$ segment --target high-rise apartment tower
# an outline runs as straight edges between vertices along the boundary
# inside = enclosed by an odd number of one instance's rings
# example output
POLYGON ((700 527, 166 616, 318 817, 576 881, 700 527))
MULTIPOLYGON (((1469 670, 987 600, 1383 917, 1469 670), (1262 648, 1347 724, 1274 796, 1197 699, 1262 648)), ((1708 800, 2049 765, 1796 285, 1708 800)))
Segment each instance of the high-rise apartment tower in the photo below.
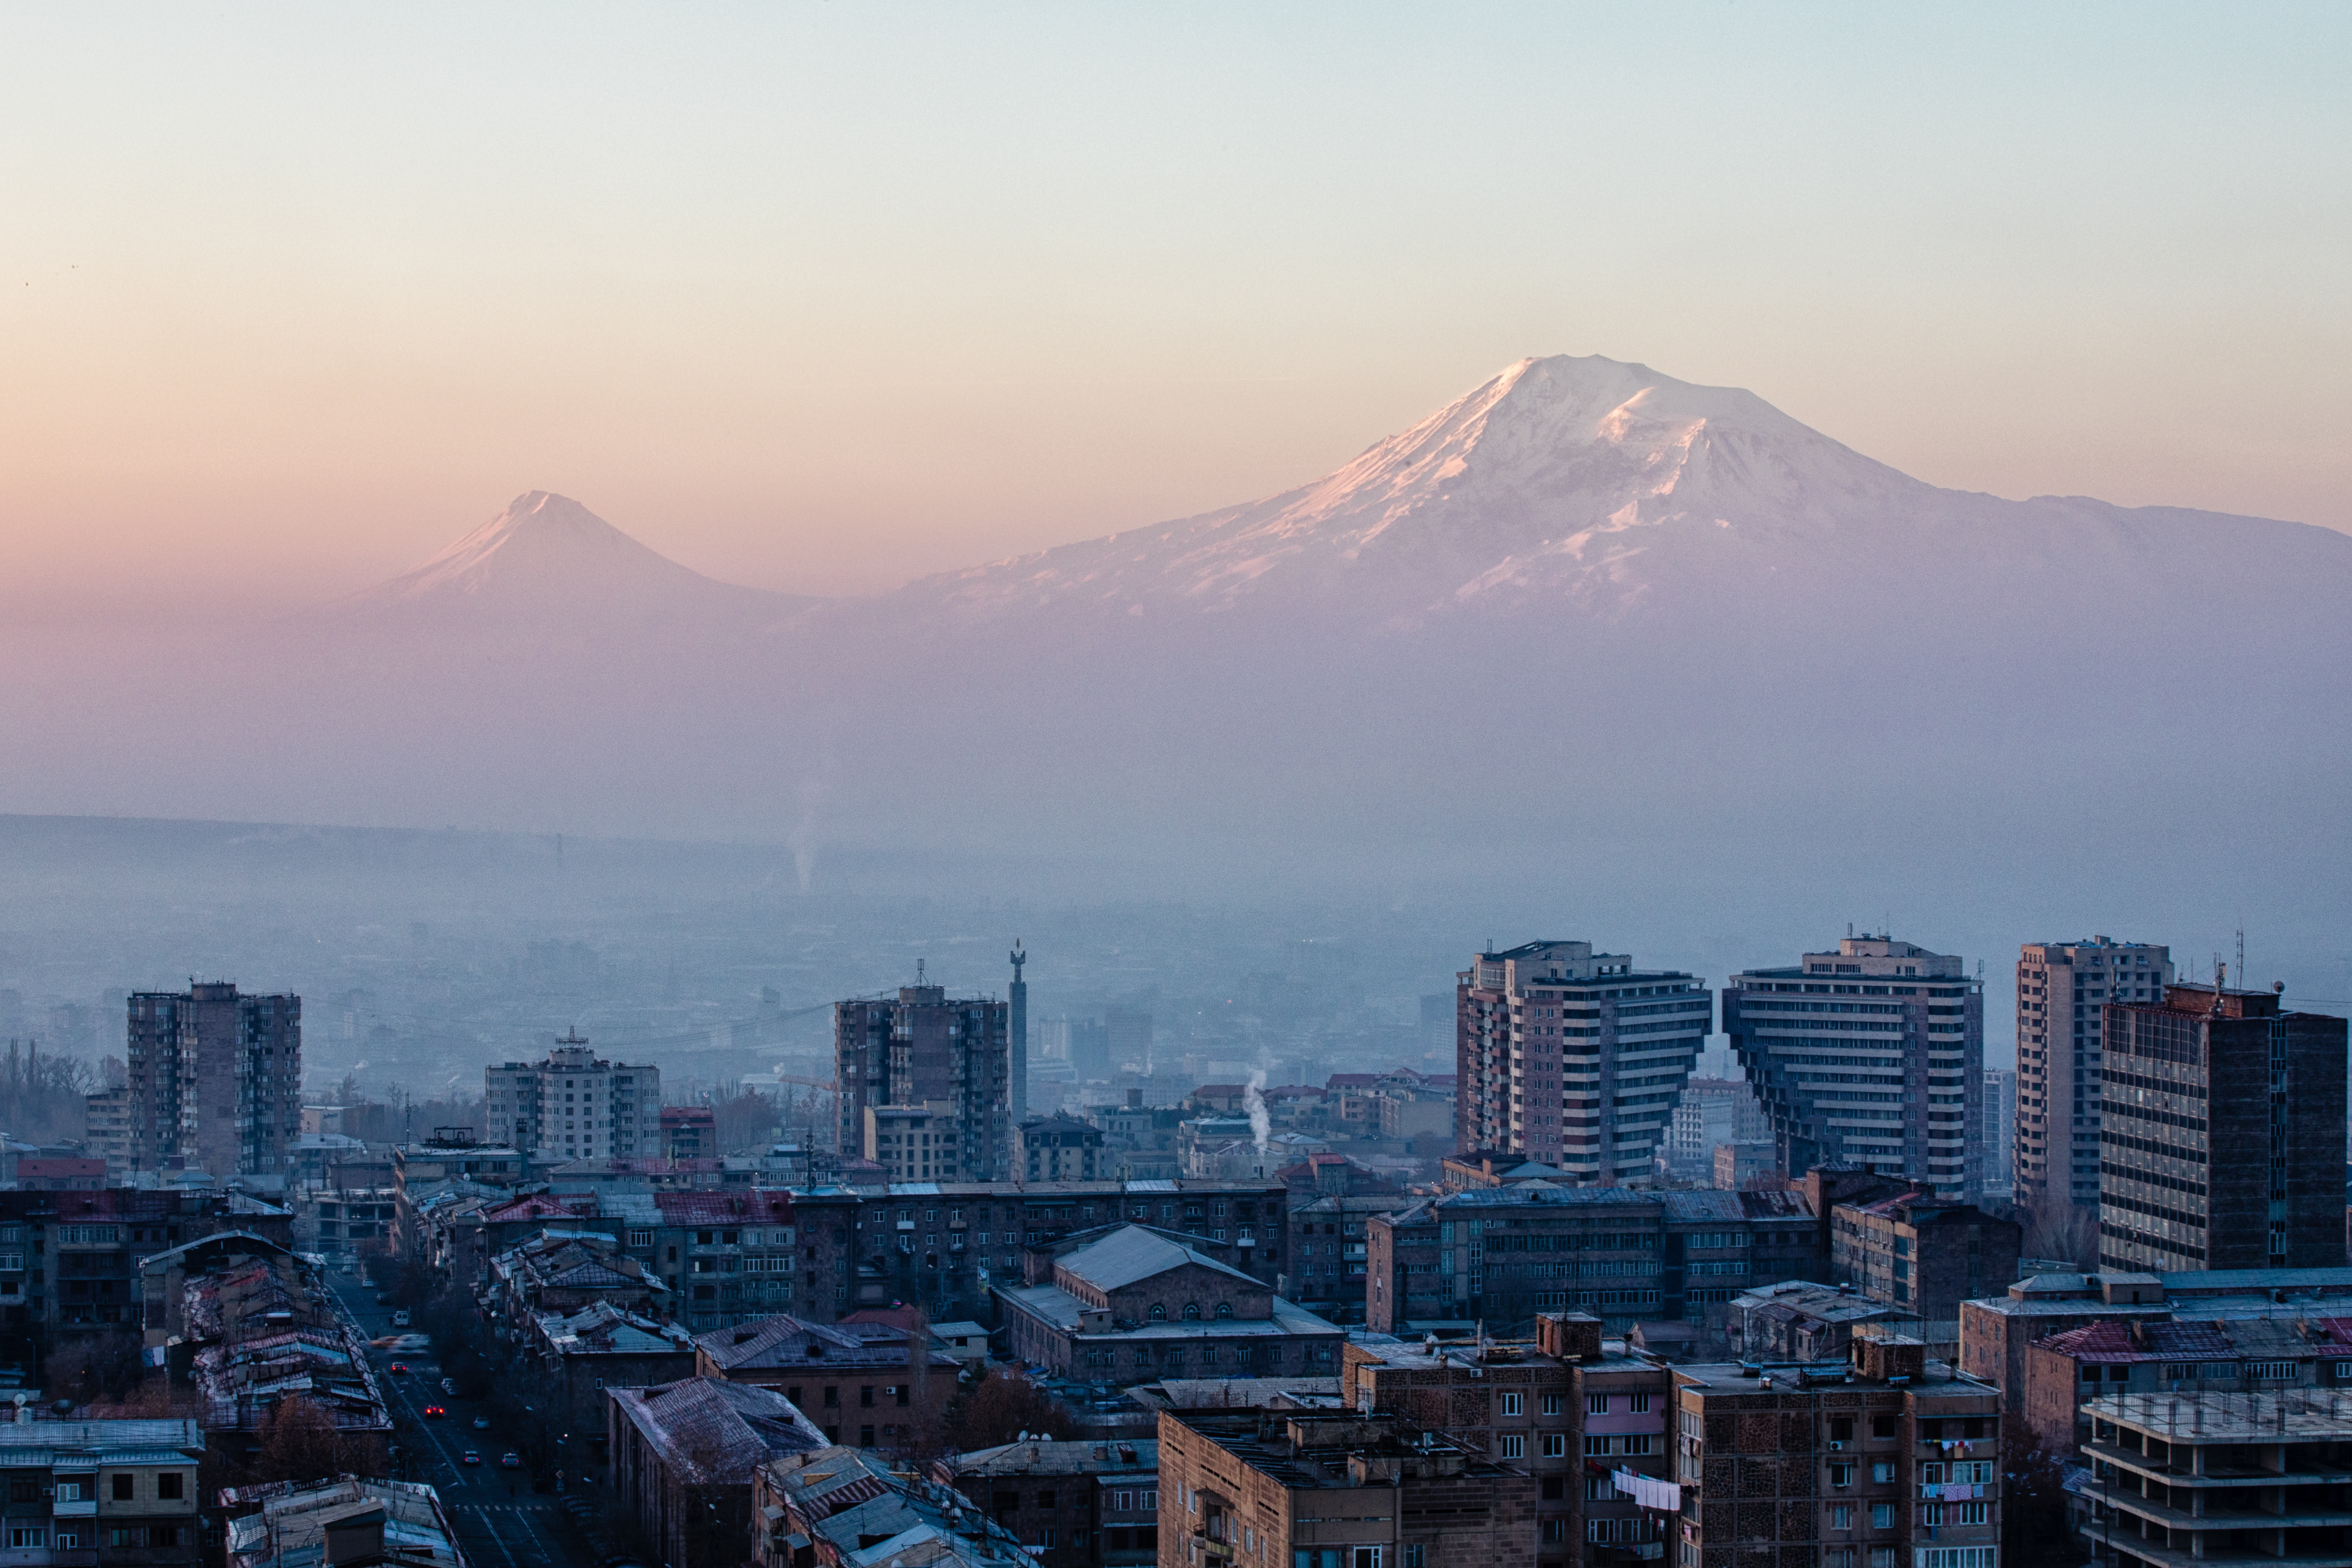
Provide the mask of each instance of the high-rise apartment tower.
POLYGON ((2175 975, 2168 947, 2092 937, 2085 942, 2024 943, 2017 967, 2017 1100, 2013 1158, 2014 1202, 2038 1211, 2054 1195, 2088 1210, 2098 1206, 2101 1180, 2101 1083, 2103 1010, 2107 1003, 2158 1003, 2175 975))
POLYGON ((485 1132, 493 1142, 508 1142, 537 1162, 665 1156, 659 1069, 613 1062, 595 1056, 576 1031, 568 1031, 541 1063, 509 1062, 485 1069, 485 1132))
POLYGON ((1723 999, 1723 1026, 1773 1126, 1779 1157, 1792 1176, 1821 1163, 1843 1163, 1912 1177, 1947 1199, 1972 1200, 1982 1188, 1982 987, 1966 976, 1962 959, 1883 936, 1843 939, 1835 952, 1804 953, 1798 966, 1748 972, 1727 981, 1723 999))
POLYGON ((1027 988, 1024 976, 1025 952, 1017 938, 1009 958, 1014 973, 1008 991, 1008 1039, 1010 1087, 1011 1124, 1016 1128, 1029 1119, 1027 1092, 1029 1044, 1027 1022, 1027 988))
POLYGON ((2341 1017, 2284 1012, 2276 994, 2175 983, 2155 1002, 2105 1003, 2099 1199, 2100 1262, 2107 1269, 2150 1272, 2277 1268, 2342 1268, 2347 1260, 2343 1183, 2348 1025, 2341 1017))
POLYGON ((193 984, 186 993, 136 993, 128 997, 125 1121, 119 1138, 124 1160, 131 1170, 199 1168, 217 1177, 284 1172, 289 1150, 300 1134, 300 999, 293 994, 241 995, 233 983, 193 984))
POLYGON ((1678 972, 1636 972, 1627 955, 1595 953, 1588 942, 1533 942, 1504 952, 1482 952, 1457 978, 1456 1064, 1459 1079, 1455 1130, 1460 1151, 1521 1154, 1591 1181, 1613 1182, 1651 1175, 1654 1152, 1665 1140, 1675 1103, 1713 1026, 1713 994, 1693 975, 1678 972))
POLYGON ((950 999, 942 986, 919 984, 899 988, 895 996, 844 1001, 835 1005, 841 1149, 863 1149, 869 1109, 934 1107, 919 1133, 902 1128, 896 1135, 920 1137, 929 1153, 923 1158, 940 1180, 994 1181, 1012 1177, 1008 1003, 982 998, 950 999))

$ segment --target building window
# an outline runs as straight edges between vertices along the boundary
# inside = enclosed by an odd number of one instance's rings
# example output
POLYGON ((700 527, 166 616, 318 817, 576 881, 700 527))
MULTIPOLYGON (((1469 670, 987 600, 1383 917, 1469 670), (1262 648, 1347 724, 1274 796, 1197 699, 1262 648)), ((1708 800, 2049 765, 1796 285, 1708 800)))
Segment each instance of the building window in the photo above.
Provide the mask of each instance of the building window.
POLYGON ((1501 1394, 1501 1414, 1507 1416, 1516 1416, 1523 1414, 1523 1396, 1519 1393, 1507 1392, 1501 1394))
POLYGON ((1831 1529, 1837 1531, 1852 1530, 1853 1524, 1853 1504, 1832 1504, 1829 1510, 1831 1529))
POLYGON ((1605 1415, 1609 1412, 1611 1396, 1605 1394, 1593 1394, 1588 1395, 1588 1414, 1605 1415))
POLYGON ((1427 1568, 1425 1545, 1419 1543, 1409 1543, 1403 1546, 1403 1568, 1427 1568))
POLYGON ((1505 1434, 1500 1436, 1500 1457, 1507 1459, 1525 1458, 1525 1436, 1518 1434, 1505 1434))
POLYGON ((1874 1530, 1892 1529, 1894 1525, 1894 1505, 1888 1501, 1871 1504, 1871 1525, 1874 1530))
POLYGON ((1564 1434, 1547 1434, 1542 1436, 1542 1455, 1546 1458, 1564 1458, 1566 1454, 1566 1438, 1564 1434))
POLYGON ((183 1499, 184 1475, 179 1472, 165 1471, 157 1475, 157 1496, 160 1500, 173 1500, 183 1499))
POLYGON ((1651 1409, 1651 1395, 1647 1393, 1633 1393, 1629 1395, 1629 1409, 1634 1414, 1645 1414, 1651 1409))
POLYGON ((1547 1394, 1540 1396, 1540 1414, 1549 1416, 1555 1416, 1563 1414, 1564 1400, 1562 1396, 1557 1394, 1547 1394))

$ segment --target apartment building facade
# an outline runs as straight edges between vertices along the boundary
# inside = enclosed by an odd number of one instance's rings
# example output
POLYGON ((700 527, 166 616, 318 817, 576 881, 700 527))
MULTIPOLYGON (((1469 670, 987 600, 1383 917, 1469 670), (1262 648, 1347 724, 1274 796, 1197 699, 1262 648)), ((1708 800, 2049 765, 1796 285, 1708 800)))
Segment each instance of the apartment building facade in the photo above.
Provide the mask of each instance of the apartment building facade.
POLYGON ((2284 1011, 2277 994, 2175 984, 2157 1002, 2105 1002, 2102 1101, 2099 1251, 2103 1268, 2126 1271, 2342 1267, 2347 1261, 2344 1184, 2347 1095, 2347 1020, 2284 1011))
POLYGON ((950 999, 942 986, 920 984, 899 988, 894 996, 842 1001, 834 1006, 841 1149, 864 1147, 869 1114, 889 1108, 930 1108, 916 1146, 929 1180, 965 1182, 1007 1180, 1013 1176, 1008 1007, 1004 1002, 977 997, 950 999))
POLYGON ((1960 1302, 2004 1288, 2017 1278, 2023 1233, 2018 1223, 1922 1191, 1832 1207, 1830 1279, 1936 1323, 1957 1322, 1960 1302))
POLYGON ((485 1069, 484 1130, 488 1140, 507 1142, 537 1163, 603 1158, 666 1157, 659 1069, 614 1062, 597 1057, 576 1031, 569 1031, 540 1063, 509 1062, 485 1069))
POLYGON ((1479 955, 1457 977, 1455 1142, 1458 1150, 1515 1154, 1556 1165, 1580 1181, 1611 1183, 1647 1177, 1669 1131, 1674 1107, 1714 1022, 1713 994, 1695 976, 1678 972, 1636 972, 1628 954, 1595 953, 1590 942, 1546 941, 1479 955))
POLYGON ((1806 952, 1796 966, 1747 972, 1727 980, 1723 996, 1723 1027, 1772 1125, 1781 1167, 1793 1175, 1829 1163, 1905 1174, 1950 1199, 1973 1200, 1984 1179, 1982 986, 1966 975, 1963 960, 1883 936, 1843 939, 1835 952, 1806 952))
POLYGON ((2098 1208, 2102 1161, 2101 1127, 2104 1011, 2108 1002, 2158 1004, 2175 976, 2168 947, 2094 936, 2084 942, 2023 943, 2016 968, 2017 1048, 2012 1167, 2015 1202, 2036 1212, 2054 1197, 2089 1211, 2098 1208))
POLYGON ((301 1007, 299 995, 240 994, 233 983, 194 984, 184 993, 133 993, 128 999, 125 1096, 110 1118, 115 1123, 110 1142, 129 1170, 201 1169, 223 1181, 233 1175, 282 1173, 289 1149, 300 1133, 301 1007))
POLYGON ((2001 1509, 2000 1394, 1990 1386, 1929 1362, 1916 1339, 1854 1339, 1848 1363, 1769 1368, 1735 1363, 1676 1366, 1674 1421, 1680 1513, 1675 1561, 1685 1568, 1740 1568, 1769 1562, 1791 1568, 1996 1568, 2001 1509))
POLYGON ((1311 1568, 1436 1568, 1466 1562, 1486 1568, 1536 1568, 1538 1485, 1525 1468, 1494 1460, 1447 1436, 1396 1417, 1338 1412, 1162 1411, 1159 1415, 1160 1564, 1183 1568, 1211 1562, 1307 1565, 1311 1568))

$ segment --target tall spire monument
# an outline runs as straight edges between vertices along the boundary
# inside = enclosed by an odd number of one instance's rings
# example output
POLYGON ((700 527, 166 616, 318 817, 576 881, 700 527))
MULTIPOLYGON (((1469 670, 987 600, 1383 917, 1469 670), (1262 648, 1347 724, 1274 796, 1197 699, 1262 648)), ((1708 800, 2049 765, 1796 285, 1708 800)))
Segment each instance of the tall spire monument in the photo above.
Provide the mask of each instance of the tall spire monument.
POLYGON ((1008 994, 1009 1011, 1008 1026, 1010 1096, 1013 1125, 1016 1131, 1027 1118, 1027 1088, 1028 1038, 1026 1026, 1027 990, 1024 972, 1026 957, 1018 937, 1009 956, 1014 974, 1008 994))

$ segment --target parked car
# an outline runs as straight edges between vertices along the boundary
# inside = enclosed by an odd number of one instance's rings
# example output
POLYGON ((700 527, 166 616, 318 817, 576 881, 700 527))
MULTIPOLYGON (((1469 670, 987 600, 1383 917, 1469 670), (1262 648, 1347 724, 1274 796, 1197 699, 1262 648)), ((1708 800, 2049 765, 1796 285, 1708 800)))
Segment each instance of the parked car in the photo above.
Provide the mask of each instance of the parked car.
POLYGON ((472 1419, 472 1429, 478 1431, 488 1431, 492 1424, 487 1416, 478 1415, 472 1419))
POLYGON ((520 1468, 521 1461, 517 1452, 509 1450, 503 1454, 499 1462, 501 1468, 511 1469, 520 1468))
POLYGON ((411 1322, 411 1312, 407 1310, 404 1309, 394 1311, 392 1321, 394 1327, 408 1327, 411 1322))
POLYGON ((461 1456, 461 1464, 468 1466, 478 1466, 483 1462, 479 1452, 469 1448, 464 1451, 461 1456))
POLYGON ((428 1418, 438 1418, 445 1417, 446 1414, 445 1407, 436 1404, 425 1406, 422 1414, 428 1418))
POLYGON ((440 1386, 445 1395, 455 1396, 458 1393, 453 1378, 444 1377, 440 1383, 440 1386))
POLYGON ((398 1375, 405 1375, 409 1370, 404 1363, 394 1362, 390 1366, 389 1370, 392 1374, 398 1375))

